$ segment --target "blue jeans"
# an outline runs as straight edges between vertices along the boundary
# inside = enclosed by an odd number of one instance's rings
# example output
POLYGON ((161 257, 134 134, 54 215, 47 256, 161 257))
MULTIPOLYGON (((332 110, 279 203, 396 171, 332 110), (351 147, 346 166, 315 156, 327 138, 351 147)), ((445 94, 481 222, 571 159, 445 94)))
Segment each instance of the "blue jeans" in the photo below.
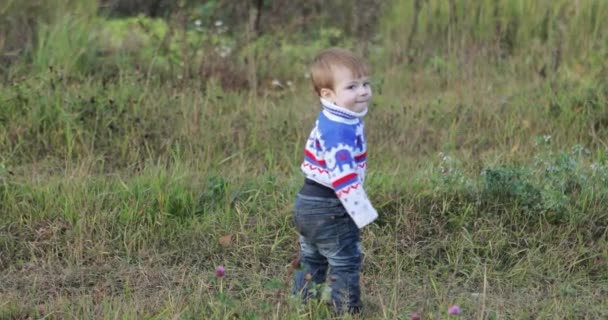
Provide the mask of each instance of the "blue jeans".
POLYGON ((301 294, 304 301, 312 297, 310 290, 312 285, 325 283, 329 266, 331 272, 330 279, 331 301, 337 312, 341 313, 345 311, 352 313, 359 312, 361 307, 360 292, 360 276, 361 264, 360 233, 359 229, 343 207, 339 199, 313 197, 297 194, 294 213, 294 220, 296 228, 300 235, 300 269, 296 272, 294 282, 294 294, 301 294))

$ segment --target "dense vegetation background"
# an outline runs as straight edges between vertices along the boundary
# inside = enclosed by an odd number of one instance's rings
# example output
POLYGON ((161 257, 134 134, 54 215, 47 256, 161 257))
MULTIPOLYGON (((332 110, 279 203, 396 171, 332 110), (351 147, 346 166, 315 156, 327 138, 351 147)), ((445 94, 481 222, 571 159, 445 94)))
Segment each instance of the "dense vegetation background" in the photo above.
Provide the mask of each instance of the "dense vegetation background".
POLYGON ((298 167, 302 157, 302 145, 318 112, 307 74, 306 64, 322 47, 347 46, 369 59, 373 70, 374 103, 366 120, 371 152, 367 190, 382 215, 378 222, 363 231, 365 318, 410 318, 414 312, 425 318, 448 318, 447 307, 458 304, 465 319, 596 319, 608 317, 608 107, 608 2, 599 0, 555 1, 496 0, 284 1, 3 0, 0 4, 0 318, 177 318, 316 319, 330 316, 323 302, 301 305, 289 295, 290 262, 297 251, 297 236, 291 222, 291 203, 302 181, 298 167), (216 265, 226 266, 226 277, 215 278, 216 265))

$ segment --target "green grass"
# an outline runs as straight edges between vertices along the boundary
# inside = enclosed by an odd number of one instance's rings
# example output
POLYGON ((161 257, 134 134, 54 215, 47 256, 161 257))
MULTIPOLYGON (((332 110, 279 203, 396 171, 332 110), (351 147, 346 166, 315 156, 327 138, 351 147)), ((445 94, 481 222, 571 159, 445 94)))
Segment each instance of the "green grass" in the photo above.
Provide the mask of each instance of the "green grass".
MULTIPOLYGON (((102 19, 88 21, 69 16, 40 29, 41 37, 30 58, 11 66, 0 89, 0 318, 249 319, 312 319, 332 317, 321 301, 300 305, 290 294, 291 262, 297 251, 297 235, 291 220, 292 201, 302 181, 299 171, 303 144, 318 111, 306 78, 294 76, 292 86, 279 91, 262 84, 257 92, 224 88, 217 79, 178 79, 177 75, 157 74, 144 59, 135 67, 111 65, 122 57, 96 55, 97 46, 85 33, 91 26, 104 23, 102 19), (214 278, 216 265, 226 266, 226 278, 214 278), (91 50, 70 55, 74 48, 89 44, 91 50)), ((366 119, 370 159, 366 188, 382 217, 363 231, 364 263, 362 281, 365 319, 408 319, 416 311, 425 319, 448 318, 447 308, 454 303, 462 307, 464 319, 595 319, 608 317, 608 240, 608 124, 605 38, 596 17, 607 13, 601 2, 583 1, 574 17, 582 37, 569 36, 561 67, 543 75, 538 70, 551 59, 534 53, 551 52, 551 40, 533 46, 538 18, 523 13, 549 11, 549 6, 504 0, 502 14, 520 19, 515 50, 508 55, 477 56, 466 49, 489 49, 495 39, 484 24, 495 25, 491 15, 464 16, 455 27, 464 30, 447 50, 440 45, 420 46, 411 63, 392 54, 402 51, 406 37, 380 40, 369 53, 374 67, 374 103, 366 119), (582 50, 580 44, 600 46, 594 52, 582 50)), ((449 2, 431 1, 425 4, 417 41, 446 36, 449 2)), ((407 30, 387 14, 383 35, 405 35, 407 30)), ((302 43, 272 53, 286 62, 302 43)), ((283 63, 279 74, 299 74, 297 62, 291 70, 283 63)), ((395 1, 395 9, 406 10, 413 2, 395 1)), ((488 0, 479 6, 480 13, 492 9, 488 0)), ((467 12, 458 1, 457 12, 467 12)))

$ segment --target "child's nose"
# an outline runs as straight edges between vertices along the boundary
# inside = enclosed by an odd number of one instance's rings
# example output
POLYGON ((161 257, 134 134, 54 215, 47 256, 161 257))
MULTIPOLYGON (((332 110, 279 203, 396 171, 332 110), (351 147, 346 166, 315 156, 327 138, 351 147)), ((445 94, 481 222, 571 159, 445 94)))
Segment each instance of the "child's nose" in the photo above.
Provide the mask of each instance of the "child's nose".
POLYGON ((371 89, 367 87, 363 86, 361 86, 359 90, 359 94, 362 95, 369 95, 371 93, 371 89))

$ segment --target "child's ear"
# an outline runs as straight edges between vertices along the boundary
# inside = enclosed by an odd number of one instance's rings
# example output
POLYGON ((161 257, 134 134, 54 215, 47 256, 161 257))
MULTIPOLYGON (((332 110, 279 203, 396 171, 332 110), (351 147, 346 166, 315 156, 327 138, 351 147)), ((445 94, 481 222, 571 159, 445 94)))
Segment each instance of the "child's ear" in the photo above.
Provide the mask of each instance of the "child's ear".
POLYGON ((333 91, 330 89, 326 88, 322 88, 320 91, 320 96, 325 99, 331 99, 333 96, 333 91))

